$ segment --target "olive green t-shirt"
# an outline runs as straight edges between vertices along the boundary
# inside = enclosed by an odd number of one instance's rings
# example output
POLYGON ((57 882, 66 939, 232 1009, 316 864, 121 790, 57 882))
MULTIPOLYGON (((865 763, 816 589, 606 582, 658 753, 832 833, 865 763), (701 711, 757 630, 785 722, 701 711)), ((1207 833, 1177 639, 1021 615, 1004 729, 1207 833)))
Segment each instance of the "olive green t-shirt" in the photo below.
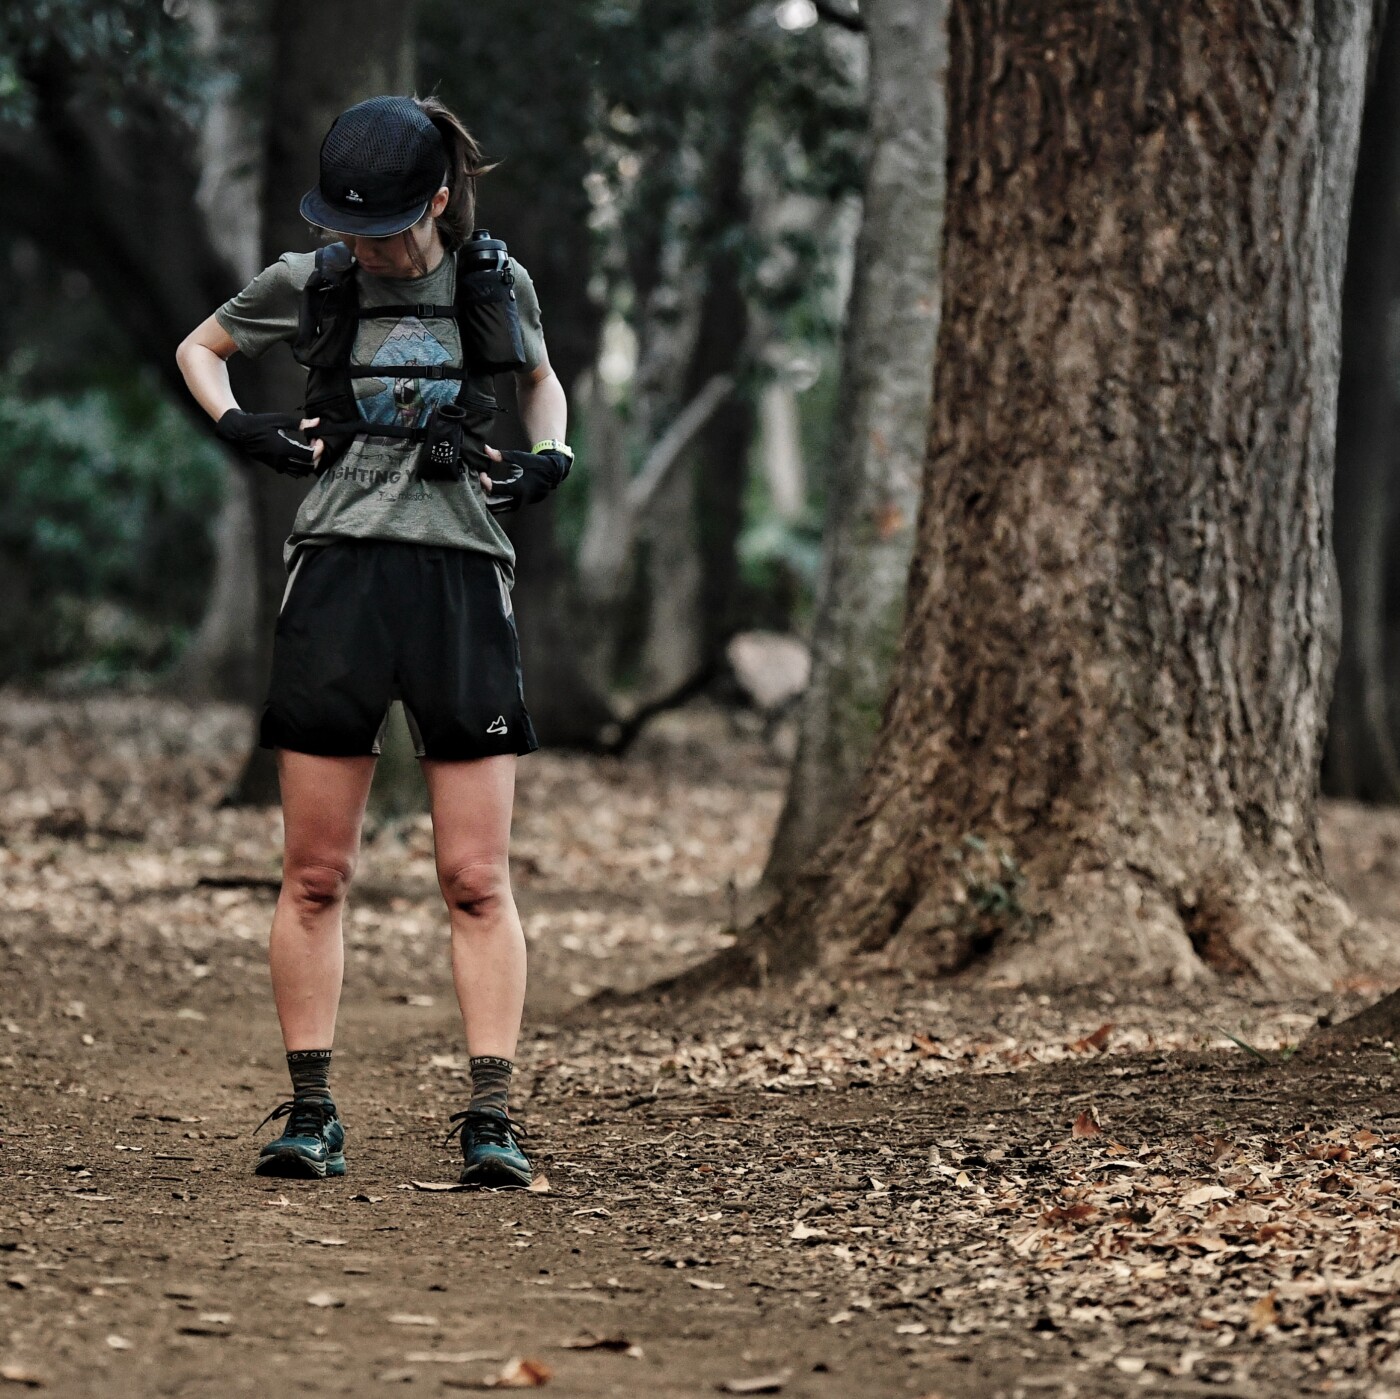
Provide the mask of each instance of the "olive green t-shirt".
MULTIPOLYGON (((340 460, 315 480, 301 506, 283 552, 289 571, 300 547, 340 537, 375 538, 479 550, 498 560, 509 586, 513 581, 514 551, 508 537, 484 504, 484 493, 475 470, 462 482, 423 481, 415 468, 423 446, 404 439, 356 435, 340 460)), ((314 269, 314 252, 287 252, 215 312, 216 319, 246 356, 257 358, 275 344, 295 338, 302 289, 314 269)), ((360 321, 352 360, 356 365, 463 364, 456 321, 407 313, 399 319, 375 318, 360 321)), ((434 404, 454 400, 460 384, 456 379, 378 378, 366 376, 351 380, 361 415, 371 422, 424 426, 434 404)), ((446 254, 428 274, 410 278, 380 278, 355 267, 361 305, 449 305, 455 300, 455 259, 446 254)), ((543 362, 544 346, 538 301, 527 271, 511 259, 528 371, 543 362)), ((489 438, 493 423, 469 416, 466 431, 477 449, 489 438)), ((471 375, 472 386, 479 395, 492 396, 491 377, 471 375)))

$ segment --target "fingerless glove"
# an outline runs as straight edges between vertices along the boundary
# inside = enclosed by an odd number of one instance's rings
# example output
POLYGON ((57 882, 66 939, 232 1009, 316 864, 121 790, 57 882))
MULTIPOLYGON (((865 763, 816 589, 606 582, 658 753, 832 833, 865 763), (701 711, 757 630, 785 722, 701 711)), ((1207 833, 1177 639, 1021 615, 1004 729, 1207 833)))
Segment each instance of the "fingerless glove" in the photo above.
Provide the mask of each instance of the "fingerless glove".
POLYGON ((502 462, 486 461, 484 469, 493 484, 486 496, 487 508, 494 514, 506 514, 542 500, 568 476, 572 459, 565 453, 549 450, 538 453, 515 450, 502 451, 502 462))
POLYGON ((301 418, 295 413, 250 413, 237 409, 228 409, 216 422, 216 433, 221 439, 233 445, 245 455, 282 473, 297 477, 311 475, 315 468, 314 447, 288 434, 298 431, 301 418))

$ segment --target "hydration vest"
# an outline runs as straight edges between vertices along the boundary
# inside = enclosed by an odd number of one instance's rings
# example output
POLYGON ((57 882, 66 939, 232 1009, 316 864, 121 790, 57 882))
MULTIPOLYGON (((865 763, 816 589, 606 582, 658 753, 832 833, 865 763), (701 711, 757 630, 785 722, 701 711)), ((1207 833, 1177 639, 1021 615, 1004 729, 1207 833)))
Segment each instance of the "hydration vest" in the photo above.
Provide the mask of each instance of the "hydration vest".
POLYGON ((352 385, 356 378, 454 379, 461 381, 455 403, 478 421, 500 411, 488 376, 525 367, 525 361, 508 261, 493 271, 465 271, 461 249, 454 252, 455 298, 451 305, 408 303, 360 306, 354 258, 345 242, 335 242, 316 249, 314 269, 302 292, 297 332, 291 348, 294 358, 308 370, 303 416, 322 420, 307 433, 324 441, 318 475, 342 458, 356 435, 402 439, 419 445, 427 439, 427 427, 371 422, 362 415, 352 385), (445 318, 457 321, 463 361, 461 368, 443 364, 355 364, 352 358, 360 320, 398 318, 412 315, 420 319, 445 318), (508 310, 514 333, 499 330, 508 310), (471 381, 487 377, 485 388, 471 381))

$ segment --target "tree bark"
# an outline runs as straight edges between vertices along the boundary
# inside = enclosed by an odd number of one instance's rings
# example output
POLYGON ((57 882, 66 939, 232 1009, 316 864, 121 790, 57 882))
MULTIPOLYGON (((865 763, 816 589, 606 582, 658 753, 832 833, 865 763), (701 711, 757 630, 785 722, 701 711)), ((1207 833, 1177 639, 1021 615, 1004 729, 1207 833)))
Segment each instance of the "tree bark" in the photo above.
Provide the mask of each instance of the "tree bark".
POLYGON ((844 335, 817 611, 812 634, 813 674, 799 711, 799 738, 788 790, 764 878, 775 886, 787 882, 833 831, 847 808, 872 751, 900 632, 927 433, 939 304, 938 273, 945 191, 946 121, 943 78, 946 66, 946 13, 941 0, 867 0, 862 12, 870 47, 868 108, 870 160, 844 335))
MULTIPOLYGON (((358 101, 377 94, 411 90, 415 4, 410 2, 387 7, 372 0, 343 0, 331 25, 316 6, 280 5, 273 10, 273 58, 263 175, 261 257, 267 266, 285 251, 314 247, 314 239, 299 212, 300 197, 317 179, 320 142, 337 114, 358 101)), ((250 476, 250 505, 257 572, 257 601, 254 668, 258 693, 265 692, 271 665, 273 634, 287 575, 281 555, 307 484, 264 469, 250 476)), ((302 404, 306 372, 280 347, 270 352, 259 386, 258 411, 293 410, 302 404)), ((279 798, 273 754, 255 746, 229 800, 238 804, 271 804, 279 798)))
POLYGON ((1393 17, 1383 26, 1362 125, 1343 295, 1341 380, 1339 389, 1334 530, 1343 622, 1341 648, 1324 765, 1324 784, 1332 795, 1375 801, 1400 801, 1400 761, 1396 741, 1397 728, 1386 665, 1388 610, 1387 566, 1391 551, 1395 498, 1391 483, 1397 462, 1396 431, 1400 423, 1397 377, 1400 367, 1400 144, 1394 136, 1400 123, 1400 26, 1393 17))
POLYGON ((1181 985, 1215 972, 1246 974, 1269 986, 1320 986, 1364 952, 1345 906, 1324 881, 1315 830, 1315 792, 1336 643, 1330 630, 1330 511, 1342 264, 1367 52, 1371 1, 1041 0, 988 4, 951 0, 949 128, 962 134, 950 163, 943 309, 930 440, 902 642, 881 734, 852 815, 750 937, 686 984, 785 970, 871 948, 937 974, 976 967, 1009 982, 1145 979, 1181 985))

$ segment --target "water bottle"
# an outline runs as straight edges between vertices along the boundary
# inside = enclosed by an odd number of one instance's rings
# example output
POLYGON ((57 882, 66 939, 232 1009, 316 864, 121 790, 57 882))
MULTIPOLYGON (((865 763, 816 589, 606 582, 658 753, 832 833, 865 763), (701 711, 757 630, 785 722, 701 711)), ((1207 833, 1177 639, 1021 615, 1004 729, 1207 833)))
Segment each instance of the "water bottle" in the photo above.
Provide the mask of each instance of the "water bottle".
POLYGON ((491 237, 488 229, 476 229, 459 251, 457 263, 458 288, 457 297, 459 330, 466 367, 476 373, 494 374, 523 369, 526 363, 518 306, 507 247, 503 240, 491 237))

